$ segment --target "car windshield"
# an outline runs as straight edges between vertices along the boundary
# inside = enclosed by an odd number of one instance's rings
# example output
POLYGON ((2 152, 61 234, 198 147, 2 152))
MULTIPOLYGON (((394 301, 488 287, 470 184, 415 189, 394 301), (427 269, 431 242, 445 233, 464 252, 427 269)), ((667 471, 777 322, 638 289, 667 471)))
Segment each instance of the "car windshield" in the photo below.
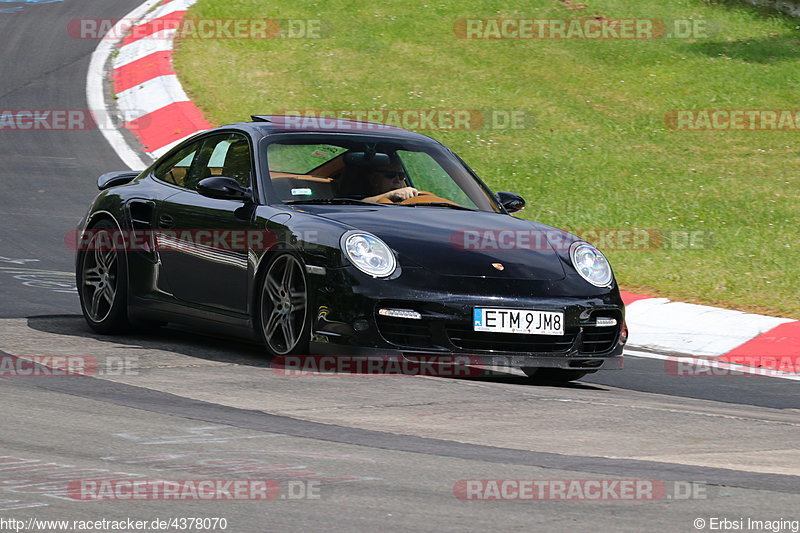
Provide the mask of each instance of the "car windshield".
POLYGON ((399 206, 464 209, 498 212, 499 208, 491 194, 450 151, 433 141, 425 142, 336 134, 327 134, 280 138, 267 144, 267 154, 272 190, 284 203, 346 203, 354 205, 370 205, 376 203, 399 206))

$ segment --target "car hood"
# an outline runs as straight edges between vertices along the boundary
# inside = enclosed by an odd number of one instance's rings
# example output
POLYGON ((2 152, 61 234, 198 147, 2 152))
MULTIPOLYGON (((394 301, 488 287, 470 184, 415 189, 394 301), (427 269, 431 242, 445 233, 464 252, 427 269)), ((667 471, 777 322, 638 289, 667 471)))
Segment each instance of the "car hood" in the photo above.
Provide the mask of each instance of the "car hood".
POLYGON ((344 223, 356 229, 372 233, 379 237, 398 253, 401 265, 417 265, 442 275, 531 280, 558 280, 565 278, 564 265, 545 235, 555 232, 562 236, 567 234, 544 225, 502 214, 476 211, 460 211, 448 208, 424 207, 309 206, 303 206, 304 211, 344 223))

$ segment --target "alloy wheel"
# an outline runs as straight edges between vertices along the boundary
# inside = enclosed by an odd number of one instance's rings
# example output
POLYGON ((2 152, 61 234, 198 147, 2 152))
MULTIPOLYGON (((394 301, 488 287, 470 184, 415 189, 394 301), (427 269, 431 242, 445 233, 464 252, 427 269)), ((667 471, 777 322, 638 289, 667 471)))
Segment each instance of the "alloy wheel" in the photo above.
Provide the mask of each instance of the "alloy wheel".
POLYGON ((271 264, 266 274, 262 288, 260 316, 263 336, 270 350, 277 355, 283 355, 292 351, 301 341, 306 318, 307 290, 302 265, 294 256, 287 254, 279 257, 271 264))

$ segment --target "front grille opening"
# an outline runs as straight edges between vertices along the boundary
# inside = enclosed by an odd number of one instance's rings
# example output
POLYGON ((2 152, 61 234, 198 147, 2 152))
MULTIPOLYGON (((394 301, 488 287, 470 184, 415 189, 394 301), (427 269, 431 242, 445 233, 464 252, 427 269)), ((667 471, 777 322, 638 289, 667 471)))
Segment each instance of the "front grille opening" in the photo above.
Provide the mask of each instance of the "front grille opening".
POLYGON ((384 339, 393 344, 404 347, 425 348, 430 348, 434 347, 429 323, 425 320, 418 320, 390 317, 376 315, 376 322, 380 333, 384 339))
POLYGON ((621 312, 613 311, 596 311, 590 315, 590 322, 594 322, 598 318, 614 318, 618 323, 614 326, 603 327, 583 326, 583 336, 580 348, 580 353, 603 353, 611 350, 615 346, 620 334, 622 322, 621 312))

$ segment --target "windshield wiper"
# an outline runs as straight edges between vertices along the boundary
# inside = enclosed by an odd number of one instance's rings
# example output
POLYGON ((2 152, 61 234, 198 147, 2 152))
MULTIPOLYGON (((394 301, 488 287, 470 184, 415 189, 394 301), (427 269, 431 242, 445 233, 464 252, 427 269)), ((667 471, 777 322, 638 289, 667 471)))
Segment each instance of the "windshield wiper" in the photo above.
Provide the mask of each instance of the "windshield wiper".
POLYGON ((318 199, 295 200, 288 200, 284 202, 287 204, 324 204, 331 205, 344 204, 367 205, 375 206, 377 203, 350 198, 316 198, 318 199))
POLYGON ((472 211, 477 211, 474 209, 455 204, 453 204, 442 202, 420 202, 422 203, 404 204, 394 204, 399 206, 408 207, 425 207, 429 206, 438 207, 444 207, 454 209, 472 211))

